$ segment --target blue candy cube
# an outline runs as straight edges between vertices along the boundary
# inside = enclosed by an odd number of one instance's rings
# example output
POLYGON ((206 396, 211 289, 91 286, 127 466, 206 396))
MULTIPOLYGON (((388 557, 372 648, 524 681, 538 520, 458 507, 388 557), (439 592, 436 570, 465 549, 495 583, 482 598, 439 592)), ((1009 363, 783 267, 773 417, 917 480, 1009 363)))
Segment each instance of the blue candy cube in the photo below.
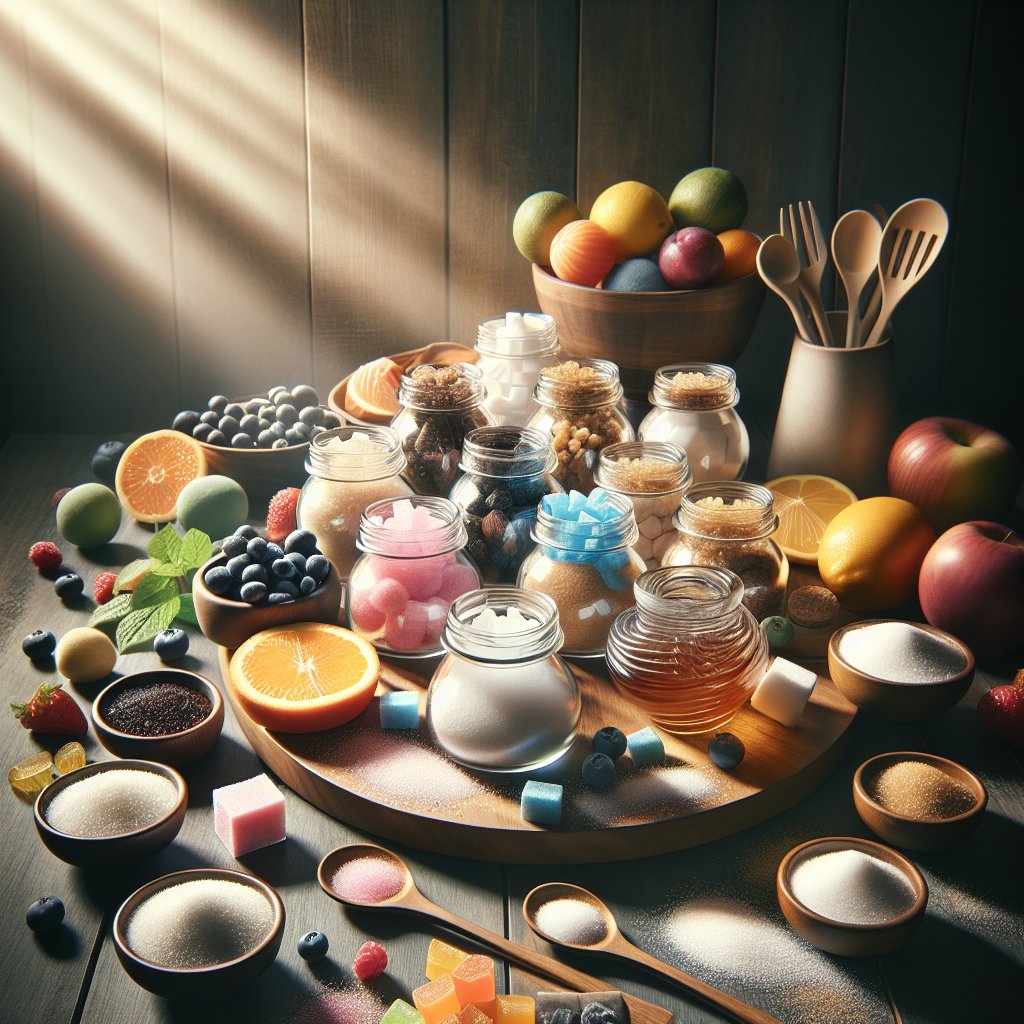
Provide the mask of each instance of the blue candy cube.
MULTIPOLYGON (((567 507, 569 512, 573 513, 577 513, 583 510, 587 507, 587 497, 580 492, 571 489, 568 496, 568 503, 567 507)), ((571 518, 576 519, 575 515, 571 518)))
POLYGON ((538 825, 553 826, 559 825, 562 819, 563 787, 558 784, 530 780, 525 784, 521 798, 521 815, 524 820, 538 825))
POLYGON ((541 500, 541 506, 547 514, 560 518, 565 518, 569 508, 570 499, 569 495, 562 493, 545 495, 541 500))
POLYGON ((380 699, 379 705, 380 715, 380 722, 382 730, 406 730, 419 728, 419 696, 418 692, 398 691, 385 693, 380 699))
POLYGON ((627 736, 627 749, 636 767, 642 767, 654 764, 663 764, 665 759, 664 743, 652 727, 647 727, 627 736))

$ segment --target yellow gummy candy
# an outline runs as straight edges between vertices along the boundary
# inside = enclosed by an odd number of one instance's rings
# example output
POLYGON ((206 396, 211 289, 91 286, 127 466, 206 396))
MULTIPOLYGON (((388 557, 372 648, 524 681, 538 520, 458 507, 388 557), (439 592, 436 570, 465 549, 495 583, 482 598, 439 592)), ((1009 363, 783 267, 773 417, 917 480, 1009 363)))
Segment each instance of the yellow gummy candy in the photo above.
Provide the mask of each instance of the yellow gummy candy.
POLYGON ((29 802, 34 801, 36 795, 40 792, 53 780, 53 760, 48 751, 40 751, 11 768, 8 774, 9 784, 16 795, 29 802))
POLYGON ((455 970, 470 954, 436 938, 431 940, 429 945, 425 970, 425 976, 432 981, 455 970))
POLYGON ((54 756, 54 764, 57 772, 61 775, 85 766, 86 762, 86 755, 83 745, 75 740, 61 747, 54 756))
POLYGON ((495 1003, 495 1024, 535 1024, 535 1001, 533 997, 516 995, 497 995, 495 1003))

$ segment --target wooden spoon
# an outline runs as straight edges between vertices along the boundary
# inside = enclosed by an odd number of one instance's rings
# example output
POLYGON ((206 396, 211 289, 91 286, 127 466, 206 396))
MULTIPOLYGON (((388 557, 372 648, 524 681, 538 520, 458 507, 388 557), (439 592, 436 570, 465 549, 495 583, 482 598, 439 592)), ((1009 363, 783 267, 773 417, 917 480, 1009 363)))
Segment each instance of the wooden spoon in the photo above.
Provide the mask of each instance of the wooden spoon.
POLYGON ((633 944, 623 936, 611 911, 599 898, 584 888, 567 883, 545 883, 533 889, 524 899, 523 914, 527 923, 534 932, 550 943, 584 953, 601 954, 626 960, 640 965, 668 979, 745 1024, 781 1024, 776 1018, 706 984, 659 960, 633 944), (566 941, 545 931, 537 922, 538 911, 550 901, 564 899, 586 902, 602 915, 605 925, 605 936, 590 944, 582 944, 566 941))
POLYGON ((834 228, 831 241, 833 258, 847 295, 848 316, 845 344, 847 348, 855 347, 859 342, 861 324, 859 311, 862 292, 877 268, 877 258, 883 229, 873 215, 864 210, 850 210, 840 218, 834 228))
MULTIPOLYGON (((533 973, 549 979, 577 992, 607 991, 606 982, 573 969, 560 962, 478 926, 449 912, 428 899, 418 890, 410 870, 401 858, 387 849, 370 844, 351 844, 337 848, 326 855, 320 863, 317 876, 320 886, 328 896, 345 905, 365 910, 394 911, 422 916, 469 937, 481 946, 489 949, 533 973), (400 890, 389 898, 376 902, 359 900, 344 896, 333 888, 332 882, 338 870, 346 863, 361 858, 370 858, 387 861, 404 873, 406 879, 400 890)), ((633 1024, 671 1024, 674 1016, 670 1011, 623 992, 633 1024)))
POLYGON ((799 337, 811 341, 819 340, 811 329, 800 305, 801 292, 799 283, 801 268, 799 257, 793 245, 781 235, 775 234, 764 239, 758 250, 756 260, 759 273, 767 285, 787 303, 796 324, 799 337))

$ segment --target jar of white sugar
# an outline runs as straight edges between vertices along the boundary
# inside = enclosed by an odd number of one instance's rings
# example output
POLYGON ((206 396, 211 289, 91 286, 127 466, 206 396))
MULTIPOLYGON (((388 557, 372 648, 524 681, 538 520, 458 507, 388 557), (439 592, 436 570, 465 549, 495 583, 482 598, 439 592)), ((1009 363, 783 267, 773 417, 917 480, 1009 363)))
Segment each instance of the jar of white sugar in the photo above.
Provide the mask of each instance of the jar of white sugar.
POLYGON ((302 489, 296 511, 297 525, 312 532, 316 536, 320 549, 343 579, 348 577, 357 556, 356 539, 363 509, 381 499, 401 497, 413 493, 402 477, 406 462, 398 435, 391 428, 379 426, 346 426, 319 434, 309 445, 306 466, 309 477, 302 489))
POLYGON ((469 768, 486 771, 521 771, 537 769, 558 759, 572 746, 581 716, 581 697, 572 671, 557 654, 564 641, 557 607, 552 597, 507 585, 472 591, 455 600, 450 609, 441 641, 448 653, 435 672, 427 694, 426 721, 431 740, 453 760, 469 768))
POLYGON ((525 424, 538 409, 533 394, 541 368, 559 356, 559 342, 553 318, 545 314, 508 312, 504 316, 486 320, 478 326, 475 350, 479 355, 477 365, 483 375, 486 391, 484 406, 496 425, 525 424))

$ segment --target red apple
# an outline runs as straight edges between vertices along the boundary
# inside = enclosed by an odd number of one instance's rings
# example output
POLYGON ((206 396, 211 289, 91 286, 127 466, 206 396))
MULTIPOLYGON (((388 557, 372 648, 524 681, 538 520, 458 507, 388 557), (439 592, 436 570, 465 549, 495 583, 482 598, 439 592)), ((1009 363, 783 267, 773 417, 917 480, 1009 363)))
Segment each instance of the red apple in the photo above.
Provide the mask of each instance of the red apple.
POLYGON ((724 249, 720 241, 712 232, 700 227, 687 227, 669 235, 662 244, 658 257, 658 267, 669 286, 674 289, 685 289, 698 288, 706 284, 719 273, 724 263, 724 249))
POLYGON ((919 601, 928 622, 950 632, 968 644, 978 656, 1006 655, 1024 644, 1024 538, 1009 528, 993 522, 973 521, 956 525, 942 534, 927 553, 919 574, 919 601))
POLYGON ((945 417, 929 417, 913 423, 902 432, 892 447, 888 463, 889 493, 913 503, 929 518, 940 532, 955 524, 971 520, 1001 519, 1009 512, 1021 480, 1021 462, 1012 444, 1000 434, 983 426, 963 420, 945 417))

